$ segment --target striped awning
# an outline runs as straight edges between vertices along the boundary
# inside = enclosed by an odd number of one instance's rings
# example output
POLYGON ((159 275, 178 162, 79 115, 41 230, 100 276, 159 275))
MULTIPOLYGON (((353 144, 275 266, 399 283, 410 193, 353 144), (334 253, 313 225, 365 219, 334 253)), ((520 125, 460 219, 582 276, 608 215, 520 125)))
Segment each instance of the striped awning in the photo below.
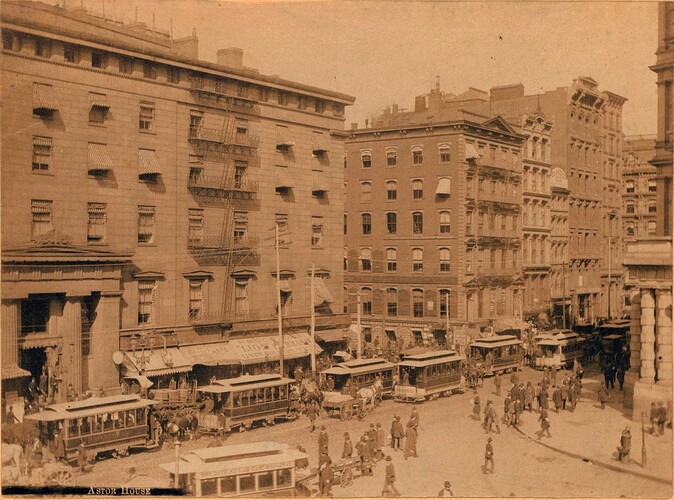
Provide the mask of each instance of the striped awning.
POLYGON ((39 84, 33 84, 33 112, 47 112, 58 111, 59 107, 52 86, 39 84))
POLYGON ((2 380, 5 380, 18 378, 31 376, 31 373, 15 364, 6 364, 1 367, 0 371, 2 380))
POLYGON ((112 170, 113 166, 106 144, 89 143, 88 148, 88 167, 89 171, 103 171, 112 170))
POLYGON ((107 99, 106 95, 102 94, 90 93, 89 96, 89 103, 90 107, 97 107, 106 109, 110 109, 110 104, 107 99))
POLYGON ((277 168, 276 183, 275 185, 276 189, 289 189, 294 187, 292 182, 287 168, 277 168))
POLYGON ((329 304, 334 302, 334 299, 331 293, 327 287, 323 278, 313 278, 314 286, 314 296, 313 305, 318 306, 324 303, 328 303, 329 304))
POLYGON ((177 348, 168 348, 166 349, 157 349, 150 352, 125 352, 125 363, 127 370, 124 376, 127 377, 134 375, 142 375, 146 377, 160 376, 169 374, 187 372, 192 370, 192 365, 177 348))
POLYGON ((326 177, 323 171, 312 171, 312 193, 317 193, 328 192, 328 182, 326 177))
POLYGON ((162 169, 155 154, 155 151, 151 150, 139 149, 139 175, 162 175, 162 169))
POLYGON ((440 178, 438 184, 436 191, 436 194, 445 195, 450 195, 451 193, 451 183, 450 179, 446 178, 440 178))
POLYGON ((466 143, 465 148, 465 159, 468 160, 479 159, 479 154, 477 150, 473 144, 470 144, 466 143))

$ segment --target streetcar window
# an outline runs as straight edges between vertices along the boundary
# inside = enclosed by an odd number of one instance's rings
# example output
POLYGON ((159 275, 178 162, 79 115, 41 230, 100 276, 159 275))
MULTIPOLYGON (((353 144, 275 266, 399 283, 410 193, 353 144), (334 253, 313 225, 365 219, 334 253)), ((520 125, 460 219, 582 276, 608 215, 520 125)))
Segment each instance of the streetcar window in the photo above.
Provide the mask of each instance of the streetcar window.
POLYGON ((236 493, 236 476, 229 476, 220 479, 220 484, 221 494, 236 493))
POLYGON ((257 491, 264 491, 273 489, 273 471, 267 471, 257 474, 258 486, 257 491))
POLYGON ((277 488, 288 487, 292 485, 292 476, 291 469, 282 469, 276 471, 277 477, 277 488))
POLYGON ((118 428, 124 428, 125 426, 125 420, 124 411, 119 411, 121 412, 117 412, 115 420, 115 427, 118 428))
POLYGON ((217 479, 201 479, 201 496, 205 497, 214 496, 218 496, 217 485, 217 479))
POLYGON ((283 386, 278 387, 279 393, 279 398, 282 399, 287 399, 287 386, 283 385, 283 386))
POLYGON ((68 422, 68 437, 78 436, 78 419, 74 419, 69 421, 68 422))
POLYGON ((278 386, 272 388, 272 398, 276 401, 280 399, 279 396, 279 392, 280 388, 278 386))
POLYGON ((239 476, 240 486, 240 492, 242 493, 247 492, 251 492, 255 491, 255 477, 252 475, 243 475, 239 476))
POLYGON ((90 429, 89 418, 85 417, 81 419, 80 428, 80 435, 90 434, 90 429))
POLYGON ((144 416, 145 414, 145 408, 140 408, 136 409, 136 421, 137 425, 143 425, 143 424, 145 420, 144 416))
POLYGON ((135 426, 136 422, 135 415, 133 411, 134 410, 128 410, 126 421, 127 427, 130 427, 135 426))

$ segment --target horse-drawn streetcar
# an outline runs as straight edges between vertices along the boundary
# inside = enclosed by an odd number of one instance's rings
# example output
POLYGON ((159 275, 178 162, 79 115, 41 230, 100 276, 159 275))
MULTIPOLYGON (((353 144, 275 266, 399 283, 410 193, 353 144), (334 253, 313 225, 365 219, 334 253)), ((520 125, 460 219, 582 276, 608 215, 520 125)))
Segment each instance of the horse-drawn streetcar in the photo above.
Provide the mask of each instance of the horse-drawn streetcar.
POLYGON ((522 342, 512 335, 494 335, 494 336, 476 339, 469 346, 469 355, 471 359, 483 367, 486 374, 494 374, 511 370, 516 371, 521 364, 523 357, 523 353, 522 342))
POLYGON ((443 350, 408 356, 398 364, 400 382, 395 388, 394 396, 396 400, 408 402, 415 402, 437 397, 443 394, 449 394, 462 386, 461 365, 464 358, 453 351, 443 350))

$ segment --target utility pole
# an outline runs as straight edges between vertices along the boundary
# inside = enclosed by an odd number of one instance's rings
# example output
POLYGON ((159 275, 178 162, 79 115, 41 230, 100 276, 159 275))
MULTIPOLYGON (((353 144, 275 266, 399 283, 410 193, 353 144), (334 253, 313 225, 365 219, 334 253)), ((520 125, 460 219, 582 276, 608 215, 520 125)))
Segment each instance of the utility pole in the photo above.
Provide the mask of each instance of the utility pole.
POLYGON ((563 291, 563 295, 562 306, 563 312, 562 316, 563 322, 563 329, 566 329, 567 325, 566 324, 566 262, 562 262, 562 271, 563 291))
POLYGON ((642 411, 641 413, 642 433, 642 467, 645 467, 647 464, 647 456, 645 442, 645 434, 644 413, 646 413, 642 411))
POLYGON ((608 244, 608 292, 607 296, 608 300, 608 319, 610 322, 611 316, 611 261, 612 239, 609 235, 608 244))
POLYGON ((358 290, 357 294, 357 332, 358 336, 357 343, 357 358, 361 358, 362 352, 362 337, 361 314, 361 297, 360 290, 358 290))
POLYGON ((175 489, 179 489, 179 473, 180 469, 179 465, 180 461, 180 447, 181 443, 180 442, 177 438, 174 444, 175 448, 175 455, 176 459, 175 466, 175 470, 174 485, 175 489))
POLYGON ((280 372, 282 378, 284 375, 284 347, 282 321, 282 311, 280 281, 280 265, 279 242, 279 225, 277 221, 275 224, 275 240, 276 262, 276 284, 277 306, 278 329, 279 343, 279 350, 280 372))
POLYGON ((445 297, 446 317, 446 333, 448 338, 448 342, 447 343, 451 349, 454 345, 453 331, 452 334, 451 341, 449 341, 450 324, 449 323, 449 293, 445 293, 445 297))
POLYGON ((315 308, 314 304, 315 290, 314 285, 315 269, 315 265, 316 264, 312 263, 311 277, 310 300, 310 325, 311 347, 311 365, 312 373, 315 374, 316 372, 315 331, 315 308))

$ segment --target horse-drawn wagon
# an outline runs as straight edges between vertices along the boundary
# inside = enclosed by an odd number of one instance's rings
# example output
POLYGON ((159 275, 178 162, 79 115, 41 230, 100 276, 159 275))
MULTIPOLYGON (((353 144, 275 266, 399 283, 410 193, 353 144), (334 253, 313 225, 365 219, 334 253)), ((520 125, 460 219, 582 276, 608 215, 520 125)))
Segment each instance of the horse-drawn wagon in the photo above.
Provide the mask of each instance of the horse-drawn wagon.
POLYGON ((359 411, 359 404, 358 399, 354 398, 350 395, 346 394, 332 394, 323 401, 323 408, 329 417, 338 417, 342 421, 351 419, 354 414, 357 415, 359 411))

